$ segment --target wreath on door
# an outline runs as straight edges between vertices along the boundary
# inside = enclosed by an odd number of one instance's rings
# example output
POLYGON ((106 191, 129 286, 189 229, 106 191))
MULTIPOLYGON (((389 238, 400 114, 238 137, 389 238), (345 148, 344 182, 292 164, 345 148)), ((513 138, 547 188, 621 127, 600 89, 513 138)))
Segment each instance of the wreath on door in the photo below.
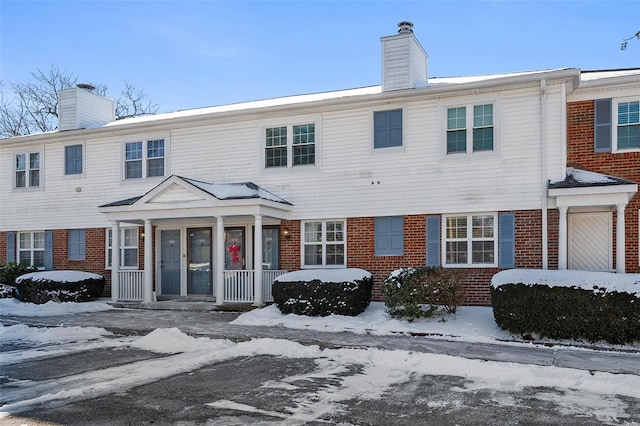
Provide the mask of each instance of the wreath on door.
POLYGON ((239 256, 240 246, 236 244, 235 244, 228 245, 227 250, 230 253, 232 257, 232 263, 236 263, 239 262, 239 256))

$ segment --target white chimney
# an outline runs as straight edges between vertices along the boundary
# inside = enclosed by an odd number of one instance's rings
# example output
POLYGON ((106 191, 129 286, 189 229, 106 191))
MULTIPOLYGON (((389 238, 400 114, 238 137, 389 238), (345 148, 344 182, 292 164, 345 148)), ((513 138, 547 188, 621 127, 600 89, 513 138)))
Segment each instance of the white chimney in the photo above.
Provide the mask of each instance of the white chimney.
POLYGON ((409 89, 427 86, 427 62, 428 56, 416 38, 413 33, 413 23, 406 21, 398 23, 398 34, 381 38, 382 48, 382 87, 383 91, 387 91, 409 89))
POLYGON ((85 128, 97 127, 115 120, 115 104, 113 100, 105 98, 93 92, 94 87, 88 84, 78 84, 76 88, 62 90, 58 92, 58 106, 59 130, 71 130, 85 128))

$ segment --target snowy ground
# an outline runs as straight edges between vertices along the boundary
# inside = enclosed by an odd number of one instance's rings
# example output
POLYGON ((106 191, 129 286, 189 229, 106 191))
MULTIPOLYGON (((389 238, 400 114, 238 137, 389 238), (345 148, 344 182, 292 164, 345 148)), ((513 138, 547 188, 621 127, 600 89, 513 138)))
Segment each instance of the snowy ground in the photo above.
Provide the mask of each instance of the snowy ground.
MULTIPOLYGON (((468 359, 450 356, 397 350, 362 349, 322 349, 317 346, 306 346, 283 339, 257 339, 236 343, 227 339, 193 338, 176 329, 158 329, 142 337, 130 337, 114 335, 101 328, 81 327, 36 328, 18 324, 0 328, 0 340, 7 349, 0 353, 0 363, 5 371, 13 365, 33 361, 44 362, 55 358, 98 349, 117 348, 143 350, 164 356, 88 371, 48 380, 19 380, 3 376, 3 391, 0 397, 0 415, 4 416, 55 405, 71 404, 108 395, 122 394, 136 387, 162 381, 177 375, 191 374, 195 370, 237 358, 270 356, 287 359, 312 359, 316 366, 311 372, 262 381, 260 388, 296 391, 302 381, 327 380, 332 384, 293 394, 286 406, 278 411, 240 401, 217 399, 206 403, 214 417, 216 410, 264 416, 276 423, 333 422, 331 416, 350 411, 354 401, 383 403, 408 385, 431 376, 458 377, 461 383, 451 388, 449 397, 432 400, 413 401, 429 410, 454 416, 469 407, 470 395, 484 395, 483 406, 498 409, 547 404, 561 418, 581 418, 603 424, 637 424, 640 420, 640 376, 468 359), (521 399, 526 390, 528 403, 521 399)), ((276 307, 269 307, 241 315, 234 323, 279 326, 327 331, 347 330, 356 333, 381 334, 408 332, 481 342, 512 339, 494 324, 490 308, 463 307, 457 315, 443 322, 436 319, 409 323, 387 318, 382 304, 373 303, 365 313, 355 318, 337 317, 311 318, 280 314, 276 307)), ((91 312, 111 308, 104 302, 49 304, 36 306, 5 299, 0 302, 0 316, 18 314, 32 316, 71 315, 80 311, 91 312)))

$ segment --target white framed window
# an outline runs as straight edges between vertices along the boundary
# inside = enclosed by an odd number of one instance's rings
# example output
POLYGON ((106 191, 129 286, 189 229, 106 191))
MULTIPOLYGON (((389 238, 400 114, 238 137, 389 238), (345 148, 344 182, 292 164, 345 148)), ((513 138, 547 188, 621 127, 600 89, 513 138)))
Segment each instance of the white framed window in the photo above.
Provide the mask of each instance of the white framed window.
POLYGON ((636 150, 640 149, 640 99, 636 98, 625 98, 623 99, 617 99, 613 101, 613 109, 615 128, 613 138, 615 144, 614 151, 619 151, 636 150))
POLYGON ((23 153, 14 154, 14 188, 33 188, 42 186, 42 175, 41 171, 42 167, 42 157, 41 152, 27 152, 23 153))
POLYGON ((493 213, 485 213, 483 214, 460 214, 444 216, 443 237, 444 266, 476 267, 497 266, 498 235, 497 224, 497 215, 493 213))
MULTIPOLYGON (((138 227, 133 227, 129 228, 120 228, 120 269, 138 269, 138 252, 139 248, 138 243, 138 227)), ((113 241, 111 228, 107 228, 106 249, 106 268, 111 270, 112 264, 112 251, 113 241)))
POLYGON ((35 232, 19 232, 17 238, 18 251, 17 258, 18 263, 25 263, 31 266, 44 269, 45 265, 45 231, 37 231, 35 232))
POLYGON ((320 220, 318 221, 306 221, 302 223, 302 236, 301 240, 302 250, 301 256, 302 260, 302 267, 346 267, 346 220, 320 220))
POLYGON ((441 159, 456 159, 465 158, 470 155, 493 155, 499 153, 500 145, 500 98, 472 98, 454 102, 443 102, 440 106, 440 119, 441 159))
POLYGON ((124 152, 123 159, 123 176, 124 180, 131 180, 156 177, 164 177, 168 168, 166 154, 167 147, 165 138, 158 138, 154 139, 145 139, 129 142, 124 142, 123 147, 124 152))
POLYGON ((263 159, 263 165, 265 169, 290 168, 300 166, 314 166, 318 164, 318 149, 320 126, 319 119, 314 118, 312 119, 301 119, 275 125, 266 125, 262 127, 263 159))

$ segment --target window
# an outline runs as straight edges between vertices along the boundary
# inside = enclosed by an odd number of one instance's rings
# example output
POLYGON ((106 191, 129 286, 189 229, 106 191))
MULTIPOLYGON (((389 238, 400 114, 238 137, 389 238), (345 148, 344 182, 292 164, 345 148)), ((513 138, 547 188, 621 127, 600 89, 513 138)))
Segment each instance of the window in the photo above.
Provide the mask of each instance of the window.
POLYGON ((451 266, 460 265, 473 265, 494 266, 497 262, 497 245, 496 241, 497 229, 496 215, 491 214, 484 215, 465 215, 445 216, 445 231, 444 246, 445 254, 445 265, 451 266))
POLYGON ((404 222, 403 217, 379 217, 375 219, 374 231, 375 239, 375 256, 400 256, 404 254, 404 222))
POLYGON ((345 245, 345 221, 313 221, 311 222, 303 222, 303 231, 302 250, 303 266, 346 266, 345 245))
POLYGON ((37 153, 23 153, 15 155, 15 187, 18 188, 39 187, 41 183, 40 180, 40 172, 41 168, 40 159, 40 153, 36 152, 37 153))
POLYGON ((85 260, 86 250, 86 231, 83 229, 73 229, 68 231, 68 260, 85 260))
POLYGON ((18 263, 26 263, 33 267, 44 268, 45 266, 45 231, 40 231, 38 232, 20 232, 17 239, 18 245, 18 255, 17 259, 18 263))
POLYGON ((446 150, 447 154, 458 153, 468 153, 482 151, 494 151, 494 104, 481 104, 447 108, 446 113, 446 150), (472 143, 467 143, 469 133, 471 135, 472 143))
POLYGON ((293 125, 276 127, 270 127, 265 129, 265 168, 282 167, 288 167, 304 165, 314 165, 316 161, 316 127, 315 123, 293 125), (292 135, 291 139, 287 136, 292 135))
POLYGON ((619 149, 640 148, 640 101, 632 101, 630 102, 619 102, 617 105, 617 148, 619 149))
POLYGON ((403 146, 403 126, 402 109, 395 109, 397 110, 381 111, 374 111, 374 149, 382 148, 403 146))
MULTIPOLYGON (((138 228, 120 228, 120 268, 125 269, 138 269, 138 228)), ((108 228, 107 232, 106 262, 109 269, 112 265, 112 229, 108 228)))
POLYGON ((83 174, 83 154, 82 145, 73 145, 71 146, 65 146, 65 174, 68 175, 83 174))
POLYGON ((124 174, 124 179, 136 179, 154 177, 161 177, 165 175, 165 139, 152 140, 132 142, 125 143, 124 174))

